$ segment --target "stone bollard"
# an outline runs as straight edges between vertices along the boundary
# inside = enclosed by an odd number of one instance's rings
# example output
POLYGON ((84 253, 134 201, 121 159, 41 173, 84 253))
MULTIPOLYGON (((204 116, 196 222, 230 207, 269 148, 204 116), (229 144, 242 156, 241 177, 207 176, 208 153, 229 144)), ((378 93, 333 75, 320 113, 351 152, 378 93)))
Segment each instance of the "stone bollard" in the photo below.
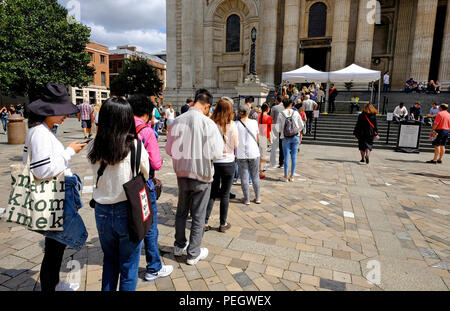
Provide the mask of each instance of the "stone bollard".
POLYGON ((25 144, 27 130, 26 129, 26 125, 24 121, 24 118, 17 114, 14 114, 10 116, 12 117, 7 118, 8 122, 7 126, 8 144, 15 145, 25 144))

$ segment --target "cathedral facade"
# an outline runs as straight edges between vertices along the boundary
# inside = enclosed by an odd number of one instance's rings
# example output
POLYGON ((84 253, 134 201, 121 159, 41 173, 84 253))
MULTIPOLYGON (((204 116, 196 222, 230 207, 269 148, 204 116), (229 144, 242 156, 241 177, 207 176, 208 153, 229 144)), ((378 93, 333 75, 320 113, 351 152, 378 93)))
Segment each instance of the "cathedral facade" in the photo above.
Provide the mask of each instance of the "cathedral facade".
POLYGON ((273 88, 281 84, 281 73, 307 65, 322 71, 332 71, 341 69, 353 63, 368 68, 391 73, 391 90, 402 90, 406 80, 412 77, 416 81, 440 80, 442 90, 448 91, 450 84, 450 0, 230 0, 166 0, 167 26, 167 87, 164 100, 179 106, 199 88, 207 88, 216 96, 237 96, 235 87, 243 82, 249 72, 252 28, 256 28, 256 71, 262 82, 273 88))

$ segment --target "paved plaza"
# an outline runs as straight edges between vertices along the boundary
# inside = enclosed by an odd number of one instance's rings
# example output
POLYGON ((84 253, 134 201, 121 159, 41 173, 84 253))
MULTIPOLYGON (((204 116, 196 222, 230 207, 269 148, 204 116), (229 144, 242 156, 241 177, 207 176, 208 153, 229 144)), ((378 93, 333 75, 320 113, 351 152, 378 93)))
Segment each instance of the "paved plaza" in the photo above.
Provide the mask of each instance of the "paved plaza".
MULTIPOLYGON (((195 266, 186 265, 186 256, 178 258, 173 257, 174 227, 177 199, 177 183, 170 158, 165 154, 163 136, 159 141, 164 162, 162 171, 157 174, 164 184, 163 194, 158 202, 160 251, 164 264, 174 265, 174 271, 170 277, 147 283, 143 278, 145 271, 145 254, 141 254, 138 291, 218 291, 245 291, 348 290, 432 290, 449 291, 450 285, 450 157, 444 158, 445 163, 438 166, 423 163, 433 158, 431 153, 403 154, 387 150, 377 150, 373 152, 370 165, 361 165, 358 149, 305 145, 301 147, 297 171, 300 175, 293 184, 281 182, 282 169, 267 171, 268 178, 262 181, 262 204, 246 206, 235 200, 231 201, 228 220, 233 226, 225 234, 214 230, 205 233, 202 246, 209 248, 209 257, 195 266), (366 277, 375 283, 368 283, 366 277)), ((39 277, 40 264, 43 257, 43 238, 40 234, 0 221, 0 291, 27 291, 40 290, 39 277)), ((92 196, 94 177, 86 158, 88 152, 84 151, 70 162, 73 171, 81 176, 84 184, 83 197, 84 206, 80 211, 89 233, 87 243, 81 251, 66 249, 61 276, 62 280, 80 278, 80 291, 97 291, 101 289, 102 257, 93 211, 88 204, 92 196), (69 274, 71 267, 68 263, 75 260, 80 264, 80 274, 69 274)), ((0 208, 6 206, 10 188, 9 165, 22 159, 23 146, 6 145, 6 135, 0 134, 0 208)), ((69 119, 61 126, 57 135, 66 146, 75 139, 82 140, 83 134, 76 119, 69 119)), ((219 225, 219 204, 217 201, 209 224, 216 230, 219 225)), ((233 186, 232 192, 242 197, 240 186, 233 186)))

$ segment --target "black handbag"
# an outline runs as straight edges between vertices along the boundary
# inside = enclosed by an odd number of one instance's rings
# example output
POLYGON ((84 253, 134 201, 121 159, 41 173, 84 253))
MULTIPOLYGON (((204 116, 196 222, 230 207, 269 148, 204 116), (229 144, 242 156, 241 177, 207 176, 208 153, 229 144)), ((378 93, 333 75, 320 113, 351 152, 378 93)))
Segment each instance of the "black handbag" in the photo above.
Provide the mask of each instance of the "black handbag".
POLYGON ((142 143, 138 141, 136 153, 134 142, 131 147, 131 167, 133 178, 128 182, 123 185, 124 190, 128 201, 128 228, 130 240, 133 242, 138 242, 142 241, 153 223, 153 212, 150 191, 143 175, 140 171, 140 162, 142 147, 142 143))

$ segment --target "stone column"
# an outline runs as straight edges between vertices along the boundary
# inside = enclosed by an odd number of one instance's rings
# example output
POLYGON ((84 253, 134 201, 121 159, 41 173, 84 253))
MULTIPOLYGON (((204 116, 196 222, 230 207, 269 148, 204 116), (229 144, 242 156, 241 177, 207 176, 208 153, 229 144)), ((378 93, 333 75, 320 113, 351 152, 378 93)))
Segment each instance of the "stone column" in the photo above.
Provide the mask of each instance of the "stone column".
POLYGON ((274 86, 275 71, 276 53, 277 31, 277 22, 278 0, 264 0, 262 5, 263 5, 261 22, 262 30, 260 26, 258 39, 261 40, 260 49, 255 52, 261 54, 260 58, 261 62, 259 68, 261 68, 261 72, 256 73, 261 76, 262 82, 270 86, 274 86))
POLYGON ((194 20, 192 12, 193 4, 193 0, 183 0, 182 3, 182 39, 181 37, 182 45, 182 89, 192 89, 194 80, 193 81, 194 72, 192 64, 192 58, 194 35, 194 20))
POLYGON ((167 22, 166 29, 166 35, 167 57, 167 74, 166 72, 167 80, 167 89, 175 89, 177 86, 177 69, 176 67, 178 54, 177 56, 176 30, 176 22, 177 24, 176 15, 176 0, 166 0, 166 18, 167 22))
POLYGON ((435 26, 438 0, 418 0, 417 7, 417 12, 415 26, 412 60, 411 69, 411 77, 413 77, 415 81, 428 81, 431 59, 435 26))
POLYGON ((449 0, 447 4, 447 10, 445 26, 444 33, 440 64, 439 75, 439 80, 441 83, 441 91, 448 88, 450 85, 450 0, 449 0))
POLYGON ((351 0, 335 0, 334 11, 334 19, 332 39, 332 44, 331 59, 330 70, 333 71, 341 69, 346 66, 347 51, 349 31, 349 25, 351 4, 351 0))
POLYGON ((402 88, 409 77, 410 69, 408 66, 408 61, 410 48, 411 34, 411 28, 413 25, 412 19, 414 8, 414 3, 410 0, 399 0, 396 40, 393 63, 393 68, 391 78, 391 88, 398 90, 402 88))
POLYGON ((296 69, 297 61, 297 57, 299 49, 298 45, 299 31, 299 27, 298 27, 300 16, 300 0, 286 0, 285 5, 285 17, 283 45, 283 61, 282 70, 283 72, 290 71, 296 69))
POLYGON ((367 0, 359 0, 358 19, 357 32, 356 36, 355 59, 355 63, 360 66, 367 68, 370 68, 371 64, 373 44, 374 32, 374 28, 375 20, 369 20, 368 18, 370 9, 367 8, 367 0))

